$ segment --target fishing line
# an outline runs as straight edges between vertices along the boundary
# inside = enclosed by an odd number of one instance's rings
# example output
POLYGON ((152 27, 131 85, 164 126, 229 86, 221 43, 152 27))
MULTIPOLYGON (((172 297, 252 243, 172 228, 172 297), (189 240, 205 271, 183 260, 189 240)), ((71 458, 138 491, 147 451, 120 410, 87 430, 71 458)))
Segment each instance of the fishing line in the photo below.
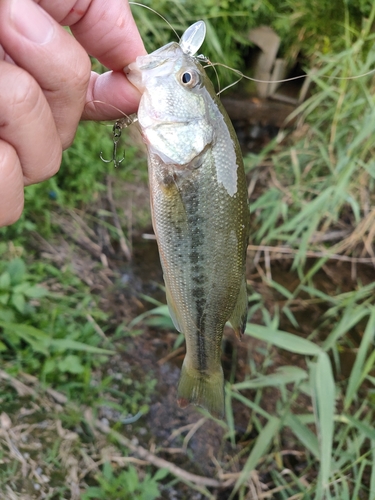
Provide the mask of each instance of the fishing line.
MULTIPOLYGON (((215 73, 218 87, 217 96, 226 90, 238 84, 243 78, 256 83, 276 83, 280 84, 307 78, 316 75, 316 70, 312 69, 310 74, 300 75, 288 78, 277 80, 264 80, 251 77, 244 74, 241 71, 219 62, 212 62, 205 56, 201 54, 194 57, 197 61, 206 63, 205 68, 212 67, 215 73), (233 72, 240 78, 222 89, 220 87, 220 79, 215 66, 220 66, 233 72)), ((115 167, 119 166, 125 157, 125 151, 122 159, 117 159, 118 145, 121 135, 122 129, 129 126, 137 120, 136 114, 128 115, 114 105, 98 100, 94 100, 89 103, 99 103, 108 105, 117 110, 123 117, 115 122, 113 126, 113 145, 112 158, 108 160, 104 158, 101 151, 100 156, 101 160, 106 163, 114 163, 115 167)), ((151 7, 137 2, 129 1, 129 4, 147 9, 161 18, 173 32, 182 46, 182 40, 170 22, 162 15, 151 7)), ((375 73, 375 68, 362 74, 344 77, 321 75, 320 78, 336 80, 353 80, 365 77, 375 73)), ((184 41, 191 44, 191 40, 184 41)))
MULTIPOLYGON (((223 90, 224 90, 229 87, 225 87, 227 88, 221 90, 220 87, 220 81, 218 73, 215 67, 208 58, 202 55, 200 55, 196 57, 200 62, 202 61, 206 63, 207 63, 207 65, 202 67, 205 69, 211 66, 215 73, 218 87, 219 89, 217 93, 218 96, 223 90)), ((238 81, 234 83, 237 83, 241 80, 238 80, 238 81)))
POLYGON ((123 117, 128 119, 131 120, 134 114, 128 115, 119 108, 114 105, 101 100, 96 99, 90 101, 85 104, 85 108, 90 104, 94 103, 94 104, 98 103, 107 106, 111 107, 120 113, 123 117))
MULTIPOLYGON (((220 84, 218 75, 216 71, 215 71, 218 82, 219 90, 217 93, 218 95, 233 86, 240 82, 242 78, 252 81, 256 83, 285 83, 305 78, 309 76, 309 74, 297 76, 279 80, 271 80, 273 81, 256 79, 245 75, 239 70, 236 69, 219 62, 212 62, 204 56, 198 56, 197 58, 202 60, 212 67, 217 66, 221 66, 239 75, 240 79, 229 85, 223 89, 220 89, 220 84)), ((148 6, 137 2, 129 1, 129 5, 130 4, 137 6, 142 7, 152 12, 161 18, 170 28, 174 33, 179 41, 180 38, 176 31, 171 24, 165 17, 155 10, 148 6)), ((321 78, 331 79, 336 80, 353 80, 361 78, 375 73, 375 69, 366 72, 362 74, 346 77, 339 77, 322 75, 321 78)))
MULTIPOLYGON (((309 73, 311 74, 299 75, 297 76, 279 80, 272 80, 272 81, 256 79, 243 74, 240 70, 237 70, 219 62, 212 62, 207 60, 208 63, 206 67, 221 66, 239 75, 241 78, 235 82, 229 85, 220 91, 221 92, 231 87, 239 82, 243 78, 252 81, 256 83, 284 83, 305 78, 317 73, 313 72, 309 73)), ((352 80, 361 78, 375 73, 375 69, 359 75, 345 77, 329 76, 325 75, 321 75, 321 78, 331 79, 338 80, 352 80)))
POLYGON ((180 38, 176 31, 166 18, 155 10, 150 7, 146 5, 131 1, 129 1, 129 4, 142 7, 149 10, 157 15, 163 20, 166 22, 166 23, 172 30, 175 34, 179 41, 180 39, 180 38))

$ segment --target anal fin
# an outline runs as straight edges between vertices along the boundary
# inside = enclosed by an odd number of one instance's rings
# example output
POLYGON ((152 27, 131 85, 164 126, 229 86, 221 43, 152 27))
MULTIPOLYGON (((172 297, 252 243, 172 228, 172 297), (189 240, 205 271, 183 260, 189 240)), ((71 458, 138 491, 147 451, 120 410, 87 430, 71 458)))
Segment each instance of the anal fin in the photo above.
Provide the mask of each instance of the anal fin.
POLYGON ((246 326, 248 309, 248 299, 247 294, 246 279, 244 274, 241 284, 236 304, 234 308, 231 316, 229 320, 235 332, 236 336, 240 339, 245 330, 246 326))
POLYGON ((178 314, 172 297, 168 286, 164 277, 166 291, 166 295, 167 303, 170 315, 172 320, 175 327, 178 332, 181 332, 181 328, 178 319, 178 314))

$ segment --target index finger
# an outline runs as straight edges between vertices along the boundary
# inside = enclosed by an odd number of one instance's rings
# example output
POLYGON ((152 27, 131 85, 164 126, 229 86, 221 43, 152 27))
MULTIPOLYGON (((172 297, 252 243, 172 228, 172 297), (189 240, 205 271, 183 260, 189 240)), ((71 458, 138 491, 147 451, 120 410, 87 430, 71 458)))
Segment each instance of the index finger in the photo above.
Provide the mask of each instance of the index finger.
POLYGON ((127 0, 63 0, 55 3, 48 0, 37 0, 40 6, 62 25, 69 26, 75 37, 88 53, 96 58, 109 69, 120 71, 138 56, 146 53, 143 43, 133 17, 127 0))
POLYGON ((133 17, 127 0, 62 0, 54 2, 47 0, 36 0, 53 18, 63 25, 70 26, 72 33, 89 54, 97 58, 100 62, 113 71, 99 76, 92 72, 88 88, 82 119, 109 120, 119 118, 120 114, 117 109, 128 114, 135 112, 139 103, 140 95, 137 89, 130 83, 122 72, 123 68, 136 59, 137 56, 147 54, 133 17))

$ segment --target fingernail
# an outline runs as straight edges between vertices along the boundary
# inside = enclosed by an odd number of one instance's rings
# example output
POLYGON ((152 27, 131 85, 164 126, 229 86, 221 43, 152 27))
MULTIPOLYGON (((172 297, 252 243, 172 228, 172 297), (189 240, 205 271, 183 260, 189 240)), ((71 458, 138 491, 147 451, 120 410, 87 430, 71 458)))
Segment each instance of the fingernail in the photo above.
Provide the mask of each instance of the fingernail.
POLYGON ((39 44, 45 44, 52 38, 54 30, 54 25, 46 12, 31 0, 13 0, 11 8, 11 19, 16 30, 23 36, 32 42, 39 44))

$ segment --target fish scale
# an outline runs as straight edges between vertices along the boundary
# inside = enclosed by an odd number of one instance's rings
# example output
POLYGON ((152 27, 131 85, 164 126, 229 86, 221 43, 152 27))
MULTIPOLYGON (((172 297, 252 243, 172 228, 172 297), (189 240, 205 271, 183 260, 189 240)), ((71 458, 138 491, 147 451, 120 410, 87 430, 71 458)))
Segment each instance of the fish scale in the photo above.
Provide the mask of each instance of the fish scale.
MULTIPOLYGON (((202 406, 221 419, 224 414, 224 381, 221 363, 221 343, 225 324, 229 319, 238 336, 243 332, 247 313, 245 262, 249 228, 246 181, 240 149, 233 127, 204 70, 197 58, 183 50, 183 46, 173 42, 146 56, 141 56, 125 70, 128 78, 142 93, 138 117, 142 135, 147 147, 152 218, 163 270, 169 309, 176 328, 184 334, 186 341, 186 354, 182 368, 177 397, 180 406, 184 407, 191 403, 202 406)), ((189 49, 197 45, 197 40, 189 37, 189 49)))

